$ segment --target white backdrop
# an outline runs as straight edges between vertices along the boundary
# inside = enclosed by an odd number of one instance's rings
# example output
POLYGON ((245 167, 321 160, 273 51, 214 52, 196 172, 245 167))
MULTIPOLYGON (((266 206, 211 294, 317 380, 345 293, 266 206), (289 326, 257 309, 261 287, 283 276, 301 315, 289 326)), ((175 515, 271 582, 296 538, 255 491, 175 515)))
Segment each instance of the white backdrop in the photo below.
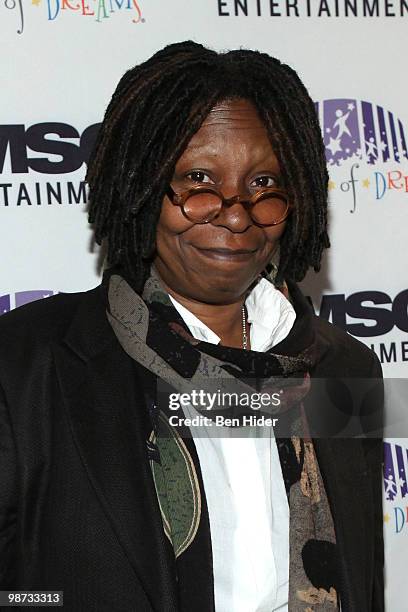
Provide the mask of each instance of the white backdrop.
MULTIPOLYGON (((330 221, 332 246, 320 275, 310 274, 303 285, 317 310, 372 347, 381 358, 386 377, 403 378, 408 374, 407 254, 408 200, 408 120, 406 75, 401 61, 406 51, 408 2, 399 0, 208 0, 204 2, 179 0, 0 0, 0 34, 1 56, 0 186, 1 242, 0 314, 24 302, 57 292, 84 290, 98 284, 97 251, 92 248, 81 189, 89 132, 84 130, 100 121, 117 81, 126 69, 143 60, 165 44, 190 38, 219 50, 241 47, 256 48, 274 55, 296 68, 318 106, 330 172, 330 221)), ((393 612, 406 609, 403 598, 404 568, 408 560, 407 489, 406 485, 408 441, 404 438, 385 442, 384 521, 386 544, 387 609, 393 612)))

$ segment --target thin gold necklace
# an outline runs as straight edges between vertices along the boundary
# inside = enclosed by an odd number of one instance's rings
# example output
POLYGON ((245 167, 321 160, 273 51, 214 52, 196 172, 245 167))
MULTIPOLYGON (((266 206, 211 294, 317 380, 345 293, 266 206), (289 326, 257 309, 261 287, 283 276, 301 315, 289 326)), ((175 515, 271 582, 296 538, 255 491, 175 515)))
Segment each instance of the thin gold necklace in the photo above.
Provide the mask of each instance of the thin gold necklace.
POLYGON ((244 304, 242 307, 242 347, 244 350, 248 350, 248 340, 247 329, 246 312, 244 304))

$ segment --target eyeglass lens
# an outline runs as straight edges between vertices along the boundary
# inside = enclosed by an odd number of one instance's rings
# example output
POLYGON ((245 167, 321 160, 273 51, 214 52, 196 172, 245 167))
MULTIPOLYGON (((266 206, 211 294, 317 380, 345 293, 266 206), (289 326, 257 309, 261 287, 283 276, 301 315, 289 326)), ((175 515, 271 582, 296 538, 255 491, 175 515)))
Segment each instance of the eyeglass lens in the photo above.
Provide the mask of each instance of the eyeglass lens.
MULTIPOLYGON (((257 223, 268 225, 277 223, 284 219, 287 213, 288 205, 286 198, 282 194, 268 193, 264 193, 248 210, 253 220, 257 223)), ((191 194, 186 200, 184 204, 184 211, 186 216, 191 220, 195 222, 201 222, 213 220, 220 212, 222 207, 222 200, 217 194, 209 192, 191 194)))

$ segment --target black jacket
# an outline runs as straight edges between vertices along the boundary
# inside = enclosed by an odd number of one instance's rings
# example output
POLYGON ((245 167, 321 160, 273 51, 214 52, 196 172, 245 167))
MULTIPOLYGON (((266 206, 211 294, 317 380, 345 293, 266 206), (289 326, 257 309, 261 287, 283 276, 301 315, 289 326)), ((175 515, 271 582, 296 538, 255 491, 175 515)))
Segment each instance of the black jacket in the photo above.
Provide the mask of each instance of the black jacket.
MULTIPOLYGON (((161 518, 147 457, 144 430, 143 382, 133 363, 120 346, 106 318, 101 287, 83 293, 61 294, 22 307, 0 317, 0 589, 64 590, 64 609, 68 612, 169 612, 179 610, 174 566, 166 548, 161 518)), ((341 559, 341 591, 343 612, 383 611, 382 474, 382 445, 380 439, 315 439, 315 448, 332 511, 341 559)), ((381 377, 381 368, 375 354, 347 334, 316 316, 311 321, 325 348, 312 376, 381 377)), ((202 558, 202 570, 209 574, 209 589, 199 597, 193 612, 210 612, 213 608, 210 558, 202 558)))

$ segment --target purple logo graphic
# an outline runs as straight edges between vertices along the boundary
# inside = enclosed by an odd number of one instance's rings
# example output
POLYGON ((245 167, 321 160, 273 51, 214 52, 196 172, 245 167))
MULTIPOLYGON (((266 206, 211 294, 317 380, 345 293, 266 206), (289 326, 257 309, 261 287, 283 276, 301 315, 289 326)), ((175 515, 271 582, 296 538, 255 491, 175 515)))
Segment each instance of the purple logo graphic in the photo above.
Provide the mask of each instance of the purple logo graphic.
POLYGON ((8 312, 13 309, 28 303, 51 296, 55 292, 48 290, 36 290, 32 291, 27 291, 17 292, 14 294, 7 294, 0 296, 0 315, 4 314, 8 312))
POLYGON ((408 492, 406 470, 408 455, 408 449, 405 449, 397 444, 392 444, 388 442, 384 442, 384 481, 385 497, 387 501, 393 501, 398 494, 403 498, 407 496, 408 492), (395 460, 392 451, 393 446, 395 450, 395 460))
POLYGON ((364 101, 343 98, 317 102, 316 106, 323 132, 327 160, 330 165, 340 165, 349 158, 364 159, 367 163, 372 165, 381 162, 394 161, 399 163, 408 158, 407 141, 402 123, 390 111, 385 111, 383 107, 364 101))
POLYGON ((407 502, 408 488, 407 484, 408 464, 408 448, 404 447, 399 444, 384 442, 384 484, 385 500, 383 520, 385 524, 392 528, 395 534, 406 533, 408 526, 408 507, 407 502))

